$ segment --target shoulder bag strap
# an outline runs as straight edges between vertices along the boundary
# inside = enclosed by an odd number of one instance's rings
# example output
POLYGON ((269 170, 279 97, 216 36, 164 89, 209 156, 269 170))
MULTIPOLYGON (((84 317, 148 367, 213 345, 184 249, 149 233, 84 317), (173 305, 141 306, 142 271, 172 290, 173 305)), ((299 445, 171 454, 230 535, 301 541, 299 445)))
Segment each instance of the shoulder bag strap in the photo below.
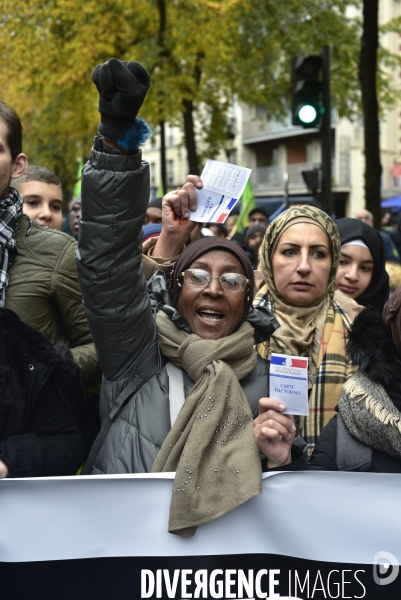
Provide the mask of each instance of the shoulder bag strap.
POLYGON ((183 378, 183 371, 170 361, 166 364, 166 368, 169 380, 169 403, 171 427, 173 426, 178 415, 185 401, 184 385, 183 378))
POLYGON ((126 386, 119 395, 110 413, 102 426, 100 431, 95 440, 81 473, 83 475, 90 475, 94 464, 113 422, 119 415, 124 407, 128 402, 151 377, 158 372, 161 363, 158 345, 155 339, 152 344, 133 370, 129 381, 126 386))

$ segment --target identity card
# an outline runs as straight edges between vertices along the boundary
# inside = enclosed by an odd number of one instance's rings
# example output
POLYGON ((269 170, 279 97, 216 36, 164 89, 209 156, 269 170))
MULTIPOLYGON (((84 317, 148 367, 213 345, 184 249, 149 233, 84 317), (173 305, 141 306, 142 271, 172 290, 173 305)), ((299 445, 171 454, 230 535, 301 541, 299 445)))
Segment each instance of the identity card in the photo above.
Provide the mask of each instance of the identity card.
POLYGON ((196 189, 197 197, 197 209, 191 213, 190 220, 205 223, 224 223, 229 214, 241 196, 251 173, 251 169, 223 162, 208 159, 201 175, 203 183, 203 189, 196 189))
POLYGON ((270 361, 270 397, 278 400, 284 403, 287 407, 283 414, 302 415, 307 416, 309 412, 308 407, 308 358, 286 355, 272 353, 270 361))

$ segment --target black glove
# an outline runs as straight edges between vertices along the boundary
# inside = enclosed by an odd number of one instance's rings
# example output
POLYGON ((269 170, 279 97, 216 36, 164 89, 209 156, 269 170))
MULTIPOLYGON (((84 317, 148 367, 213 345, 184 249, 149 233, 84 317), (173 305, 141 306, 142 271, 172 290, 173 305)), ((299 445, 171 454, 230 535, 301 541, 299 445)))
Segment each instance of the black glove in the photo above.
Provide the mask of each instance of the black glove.
POLYGON ((98 109, 101 115, 101 123, 99 127, 99 133, 107 139, 117 140, 124 137, 130 129, 134 126, 135 120, 145 98, 151 82, 150 75, 144 67, 135 61, 124 62, 112 57, 108 62, 97 66, 92 73, 92 79, 100 95, 98 109))

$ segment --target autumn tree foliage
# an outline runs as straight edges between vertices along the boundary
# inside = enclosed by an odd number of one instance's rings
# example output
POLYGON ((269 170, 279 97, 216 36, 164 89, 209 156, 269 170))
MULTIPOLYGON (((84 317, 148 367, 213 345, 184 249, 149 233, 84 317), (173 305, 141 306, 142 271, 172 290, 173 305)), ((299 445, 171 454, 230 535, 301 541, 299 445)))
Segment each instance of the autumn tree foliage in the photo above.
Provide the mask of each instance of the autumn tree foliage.
POLYGON ((68 186, 72 185, 76 171, 76 158, 87 155, 98 124, 97 95, 91 81, 92 68, 113 56, 125 60, 137 60, 146 66, 152 76, 152 86, 141 113, 154 128, 164 120, 182 127, 188 155, 190 172, 198 172, 203 156, 215 156, 231 132, 229 110, 234 98, 252 104, 265 105, 267 117, 284 117, 290 81, 289 66, 292 57, 304 53, 319 53, 322 43, 332 45, 332 78, 333 104, 342 116, 359 111, 358 60, 361 30, 359 22, 345 17, 349 2, 312 0, 168 0, 57 0, 3 0, 0 17, 1 97, 17 109, 23 121, 25 132, 25 149, 31 160, 54 169, 68 186))

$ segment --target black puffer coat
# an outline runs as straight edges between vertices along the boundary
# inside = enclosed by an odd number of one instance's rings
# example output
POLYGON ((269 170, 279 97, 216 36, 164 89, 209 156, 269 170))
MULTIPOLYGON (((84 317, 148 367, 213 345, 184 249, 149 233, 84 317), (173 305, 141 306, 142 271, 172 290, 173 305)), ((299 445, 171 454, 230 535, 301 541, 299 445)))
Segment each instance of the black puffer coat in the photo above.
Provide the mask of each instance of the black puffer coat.
POLYGON ((85 450, 82 435, 78 428, 76 414, 84 399, 84 390, 78 369, 67 346, 63 343, 53 346, 42 334, 23 323, 15 313, 6 309, 0 309, 0 460, 6 464, 10 477, 24 477, 74 475, 83 462, 85 450))

